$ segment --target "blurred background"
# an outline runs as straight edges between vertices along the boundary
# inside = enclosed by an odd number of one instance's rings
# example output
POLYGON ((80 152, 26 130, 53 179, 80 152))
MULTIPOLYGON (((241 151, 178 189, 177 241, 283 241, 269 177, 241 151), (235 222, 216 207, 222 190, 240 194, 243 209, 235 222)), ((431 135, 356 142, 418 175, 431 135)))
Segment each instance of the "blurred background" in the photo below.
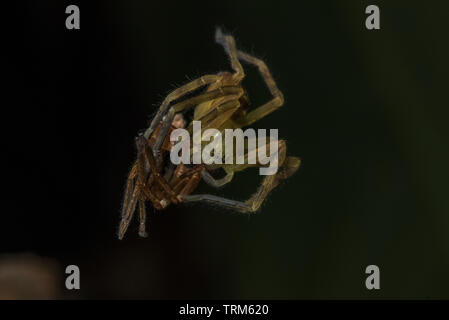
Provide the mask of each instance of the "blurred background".
MULTIPOLYGON (((448 62, 449 52, 448 1, 256 1, 125 1, 22 1, 5 10, 3 34, 4 76, 7 83, 2 110, 2 183, 4 187, 0 239, 0 298, 58 298, 81 299, 116 298, 157 299, 220 299, 449 298, 449 231, 448 62), (287 153, 302 158, 300 171, 272 192, 259 213, 249 216, 211 208, 203 205, 173 206, 161 213, 148 208, 149 239, 139 239, 135 220, 123 241, 117 239, 122 194, 128 171, 136 156, 134 138, 139 130, 145 129, 167 92, 201 75, 231 69, 222 48, 214 43, 214 27, 221 26, 235 36, 238 47, 265 60, 285 97, 285 106, 256 124, 261 128, 278 128, 280 137, 287 140, 287 153), (74 264, 81 270, 81 290, 69 291, 64 288, 65 266, 74 264), (365 27, 365 8, 372 3, 380 7, 381 30, 368 31, 365 27), (81 14, 81 30, 65 29, 65 7, 70 4, 78 4, 81 14), (380 290, 365 289, 365 268, 372 264, 380 266, 380 290), (44 292, 32 291, 41 281, 48 284, 44 292), (17 290, 24 283, 13 279, 28 279, 29 290, 17 290)), ((231 185, 216 191, 202 184, 196 192, 212 193, 243 201, 253 193, 261 179, 256 168, 236 175, 231 185)), ((246 84, 253 107, 262 103, 271 97, 255 69, 246 65, 246 84)))

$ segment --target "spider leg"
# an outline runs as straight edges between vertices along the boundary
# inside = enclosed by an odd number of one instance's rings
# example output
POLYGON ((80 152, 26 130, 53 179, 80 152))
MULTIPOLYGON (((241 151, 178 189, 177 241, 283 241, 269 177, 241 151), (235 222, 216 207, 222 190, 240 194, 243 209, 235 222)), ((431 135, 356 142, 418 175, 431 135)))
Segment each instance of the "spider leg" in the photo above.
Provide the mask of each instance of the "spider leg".
MULTIPOLYGON (((238 201, 207 194, 182 196, 183 202, 196 202, 200 201, 236 210, 245 213, 253 213, 257 211, 271 190, 278 186, 280 182, 293 174, 298 168, 300 164, 299 158, 293 157, 285 157, 286 151, 285 141, 280 140, 279 143, 279 159, 280 167, 277 173, 273 175, 267 175, 258 189, 246 202, 238 201)), ((244 164, 242 165, 236 165, 232 171, 240 171, 252 165, 244 164)))
POLYGON ((240 82, 245 76, 244 70, 240 63, 238 59, 237 51, 235 41, 233 36, 229 35, 225 35, 220 28, 217 28, 215 34, 215 41, 219 44, 223 46, 230 59, 231 65, 234 71, 233 78, 235 81, 240 82))
POLYGON ((182 197, 183 195, 187 195, 194 191, 201 179, 201 172, 205 169, 202 167, 198 167, 195 169, 187 175, 184 176, 180 179, 174 179, 170 182, 173 182, 173 188, 178 195, 179 193, 179 197, 180 201, 182 201, 182 197))
POLYGON ((143 237, 147 237, 148 235, 146 231, 146 210, 145 201, 144 197, 140 197, 139 200, 139 218, 140 222, 139 227, 139 236, 143 237))
POLYGON ((284 104, 284 100, 282 92, 278 88, 269 70, 264 61, 261 60, 244 52, 239 50, 238 53, 238 58, 250 64, 257 66, 260 73, 273 97, 273 99, 262 105, 258 107, 254 110, 248 113, 243 121, 244 121, 243 126, 247 126, 264 117, 274 111, 280 107, 284 104))
MULTIPOLYGON (((175 104, 170 109, 164 120, 159 134, 155 141, 153 150, 149 147, 148 141, 145 135, 139 137, 137 142, 138 148, 142 150, 149 164, 150 168, 156 168, 156 160, 154 157, 154 153, 158 154, 169 128, 175 114, 182 111, 195 106, 202 102, 212 100, 222 96, 225 98, 232 98, 222 100, 225 101, 232 100, 227 103, 223 103, 217 107, 221 113, 221 111, 225 111, 232 108, 237 109, 239 104, 237 99, 243 94, 243 90, 241 88, 232 86, 227 86, 214 90, 210 91, 200 95, 175 104)), ((167 206, 169 200, 177 204, 179 200, 173 189, 167 181, 168 180, 153 169, 153 175, 155 180, 163 189, 170 199, 162 199, 160 203, 162 207, 167 206)), ((151 194, 150 190, 143 185, 142 189, 147 197, 151 199, 155 199, 155 196, 151 194)), ((143 167, 143 160, 139 164, 143 167)))
POLYGON ((137 161, 131 169, 127 181, 127 185, 125 190, 125 194, 122 207, 121 220, 119 228, 119 236, 118 234, 119 239, 122 239, 127 229, 133 213, 135 209, 135 202, 139 195, 138 193, 138 189, 135 182, 138 171, 137 168, 137 161))
POLYGON ((216 188, 219 188, 230 182, 232 180, 234 173, 235 172, 231 171, 227 172, 226 176, 220 179, 215 179, 208 171, 204 170, 202 173, 202 177, 205 182, 209 185, 216 188))
POLYGON ((174 90, 166 96, 159 109, 152 121, 149 128, 145 131, 144 136, 148 139, 151 135, 156 127, 162 119, 165 114, 169 108, 171 102, 178 99, 184 95, 196 90, 202 87, 221 80, 223 76, 217 75, 205 75, 186 84, 174 90))
POLYGON ((213 100, 219 97, 230 96, 228 95, 235 96, 235 100, 243 94, 243 90, 239 87, 233 86, 226 86, 202 94, 197 96, 178 103, 172 106, 165 117, 162 121, 163 122, 158 136, 154 144, 153 149, 154 153, 158 153, 164 141, 174 117, 176 113, 183 111, 198 105, 203 102, 213 100))
MULTIPOLYGON (((201 121, 203 131, 212 128, 217 129, 221 131, 224 129, 222 125, 235 113, 240 106, 239 99, 243 93, 241 90, 241 94, 225 96, 212 102, 209 110, 199 118, 196 118, 197 121, 201 121)), ((189 133, 191 133, 193 128, 193 123, 191 123, 188 128, 189 133)))
MULTIPOLYGON (((170 199, 161 199, 160 203, 162 207, 165 207, 167 200, 170 200, 177 204, 179 201, 176 194, 166 180, 162 177, 160 173, 153 169, 152 175, 154 182, 159 184, 170 199)), ((154 157, 153 153, 148 143, 148 140, 144 136, 140 136, 136 138, 139 151, 139 155, 146 158, 149 164, 150 168, 156 168, 156 161, 154 157)), ((144 184, 143 187, 150 196, 151 192, 144 184)))
POLYGON ((268 176, 263 180, 262 184, 257 191, 250 199, 245 202, 249 205, 250 209, 249 211, 253 212, 257 211, 265 199, 269 192, 279 185, 282 180, 286 179, 296 172, 300 165, 300 159, 296 157, 287 157, 284 162, 282 166, 279 170, 275 175, 268 176))
POLYGON ((128 178, 127 187, 126 187, 124 203, 122 211, 122 219, 120 223, 119 230, 119 239, 122 240, 129 226, 129 224, 133 217, 136 207, 138 199, 140 202, 142 188, 145 186, 145 177, 146 175, 144 162, 145 160, 140 140, 136 138, 136 143, 138 151, 138 154, 136 162, 132 168, 128 178))
POLYGON ((129 204, 129 200, 133 192, 135 181, 134 181, 137 174, 137 163, 134 163, 134 164, 131 169, 127 179, 127 183, 125 191, 125 194, 122 206, 122 218, 127 210, 128 204, 129 204))
POLYGON ((189 178, 188 182, 187 183, 181 191, 179 192, 181 196, 189 194, 194 191, 201 179, 201 171, 203 171, 203 169, 199 169, 201 170, 196 170, 189 178))
MULTIPOLYGON (((270 175, 265 176, 261 184, 256 192, 245 202, 249 207, 249 212, 253 212, 257 211, 271 190, 278 186, 281 181, 288 178, 295 173, 298 169, 300 165, 300 159, 296 157, 286 157, 286 144, 284 140, 280 140, 278 143, 278 170, 276 174, 270 175)), ((234 167, 234 171, 240 171, 245 169, 247 167, 254 165, 244 164, 242 165, 238 165, 234 167)), ((269 149, 270 143, 267 143, 265 151, 269 149)))
MULTIPOLYGON (((220 165, 218 164, 206 166, 207 170, 203 171, 202 174, 203 180, 209 185, 216 188, 219 188, 233 180, 234 172, 241 171, 249 167, 261 166, 257 164, 250 164, 249 158, 251 152, 253 155, 257 153, 257 149, 248 150, 251 140, 248 140, 248 147, 245 147, 246 150, 243 161, 243 164, 239 164, 235 165, 231 164, 224 164, 220 165), (209 172, 208 170, 215 170, 219 168, 221 168, 227 173, 224 177, 219 179, 215 179, 209 172)), ((231 163, 236 163, 236 154, 233 153, 231 163)), ((224 163, 228 163, 226 152, 224 150, 225 158, 224 163)), ((265 146, 269 151, 269 143, 265 146)), ((257 144, 257 140, 255 140, 255 144, 257 144)))
POLYGON ((176 167, 172 162, 169 162, 169 167, 167 169, 166 173, 164 174, 164 178, 166 181, 170 181, 172 177, 175 170, 175 166, 176 167))
POLYGON ((234 210, 242 212, 249 212, 249 206, 244 202, 229 199, 213 195, 207 194, 199 194, 197 195, 186 195, 182 196, 183 202, 205 202, 210 204, 228 208, 234 210))
MULTIPOLYGON (((239 108, 240 104, 238 100, 243 93, 242 88, 229 86, 212 91, 205 94, 208 100, 215 99, 216 97, 214 92, 219 92, 226 94, 223 96, 219 95, 220 98, 214 107, 206 114, 202 118, 197 120, 203 122, 206 130, 209 127, 218 127, 228 119, 234 111, 239 108)), ((203 97, 198 96, 173 105, 165 118, 158 136, 154 144, 155 148, 158 146, 160 147, 165 139, 166 134, 164 126, 168 129, 174 115, 188 108, 198 105, 198 103, 204 102, 203 97)), ((178 203, 179 201, 177 194, 181 195, 186 194, 190 194, 196 186, 201 178, 201 174, 199 173, 193 175, 183 190, 175 192, 172 187, 170 192, 170 185, 164 177, 155 176, 164 189, 172 198, 175 197, 178 203)), ((151 159, 153 156, 152 152, 148 151, 147 157, 151 159)), ((150 160, 150 165, 153 161, 155 160, 150 160)), ((144 148, 150 148, 149 146, 144 148)))
POLYGON ((151 151, 149 152, 150 158, 147 154, 146 148, 148 144, 147 140, 142 136, 136 138, 136 142, 138 150, 138 155, 139 163, 138 167, 139 173, 139 177, 145 177, 146 174, 144 164, 146 160, 149 168, 148 172, 152 170, 152 174, 149 175, 147 180, 145 182, 145 178, 143 178, 138 181, 138 185, 143 193, 155 206, 159 211, 163 207, 157 205, 160 201, 154 194, 151 190, 151 187, 159 174, 156 170, 151 169, 157 168, 155 160, 151 151))
POLYGON ((123 239, 124 235, 126 232, 128 228, 129 224, 132 219, 136 207, 137 201, 140 195, 140 191, 138 186, 136 185, 133 190, 131 196, 130 196, 128 205, 126 207, 126 211, 123 212, 122 219, 120 223, 118 236, 120 240, 123 239))

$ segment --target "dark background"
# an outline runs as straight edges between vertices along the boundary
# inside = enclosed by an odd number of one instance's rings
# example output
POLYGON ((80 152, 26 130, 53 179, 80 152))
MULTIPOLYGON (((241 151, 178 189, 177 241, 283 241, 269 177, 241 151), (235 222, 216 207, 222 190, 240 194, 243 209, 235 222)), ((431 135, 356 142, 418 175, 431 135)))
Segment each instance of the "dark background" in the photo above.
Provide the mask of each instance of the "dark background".
MULTIPOLYGON (((22 1, 4 10, 2 50, 5 94, 2 105, 2 199, 0 253, 15 254, 28 252, 57 261, 63 278, 65 265, 76 264, 81 268, 81 290, 62 294, 72 298, 288 298, 449 298, 449 229, 448 66, 449 49, 448 24, 449 4, 445 1, 311 1, 162 1, 22 1), (146 127, 162 99, 171 90, 197 76, 231 69, 221 47, 214 43, 214 28, 218 25, 235 35, 238 47, 265 59, 286 99, 285 106, 257 124, 262 128, 279 128, 280 137, 287 140, 288 154, 303 158, 300 171, 273 192, 257 215, 247 216, 201 206, 173 206, 163 212, 148 211, 150 238, 139 239, 135 221, 122 242, 116 236, 125 179, 135 156, 134 138, 138 131, 146 127), (371 3, 381 7, 381 30, 369 31, 365 28, 365 7, 371 3), (65 7, 71 3, 81 7, 81 30, 65 29, 65 7), (381 289, 370 291, 365 288, 365 268, 372 263, 381 268, 381 289)), ((249 197, 261 179, 256 169, 236 175, 232 183, 218 192, 202 185, 197 192, 208 192, 243 200, 249 197)), ((246 83, 254 107, 270 97, 255 69, 246 66, 246 83)))

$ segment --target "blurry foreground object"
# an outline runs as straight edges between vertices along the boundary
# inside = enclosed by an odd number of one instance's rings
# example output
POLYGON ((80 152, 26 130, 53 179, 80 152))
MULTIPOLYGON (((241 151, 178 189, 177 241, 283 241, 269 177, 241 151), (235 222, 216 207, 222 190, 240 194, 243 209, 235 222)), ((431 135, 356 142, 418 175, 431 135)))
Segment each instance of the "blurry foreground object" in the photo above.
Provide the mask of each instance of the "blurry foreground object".
POLYGON ((62 271, 57 263, 50 259, 42 258, 33 254, 16 254, 14 255, 0 255, 0 300, 38 299, 57 299, 62 297, 61 276, 62 271))

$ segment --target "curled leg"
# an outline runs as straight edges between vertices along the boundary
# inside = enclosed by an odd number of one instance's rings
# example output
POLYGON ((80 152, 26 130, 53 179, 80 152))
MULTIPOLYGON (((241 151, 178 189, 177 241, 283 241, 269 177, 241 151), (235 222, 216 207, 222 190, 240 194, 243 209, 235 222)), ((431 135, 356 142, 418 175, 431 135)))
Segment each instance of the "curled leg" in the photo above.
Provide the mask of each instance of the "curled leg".
POLYGON ((135 180, 137 173, 137 161, 132 167, 128 176, 127 181, 122 207, 122 211, 121 216, 123 217, 127 211, 127 209, 129 205, 129 200, 133 192, 135 184, 135 180))
POLYGON ((284 104, 284 98, 282 92, 278 88, 275 81, 270 72, 264 61, 261 60, 242 51, 238 51, 238 58, 257 67, 262 77, 270 92, 273 96, 272 100, 258 107, 254 110, 248 113, 244 122, 242 126, 247 126, 264 117, 280 107, 284 104))
POLYGON ((242 80, 245 76, 244 71, 238 59, 236 46, 235 41, 233 36, 224 34, 223 33, 220 28, 216 28, 215 38, 216 42, 223 46, 230 59, 231 64, 234 71, 233 78, 235 80, 238 82, 242 80))
POLYGON ((205 75, 182 86, 169 93, 162 103, 158 111, 152 121, 149 128, 145 131, 144 136, 148 139, 151 135, 156 127, 162 119, 162 118, 166 113, 169 108, 171 102, 175 101, 183 96, 200 88, 207 85, 221 80, 221 76, 217 75, 205 75))
MULTIPOLYGON (((253 213, 257 211, 267 196, 282 180, 286 179, 296 172, 300 164, 300 159, 295 157, 286 157, 286 148, 285 141, 280 140, 279 143, 278 156, 279 154, 279 168, 276 174, 266 176, 257 190, 247 201, 237 201, 207 194, 199 195, 182 196, 183 202, 203 202, 232 209, 244 213, 253 213)), ((242 165, 236 165, 233 169, 233 171, 240 171, 252 165, 248 164, 244 164, 242 165)))
POLYGON ((263 202, 267 196, 274 188, 278 186, 281 181, 287 178, 297 171, 298 167, 299 169, 300 162, 299 158, 293 157, 288 157, 284 162, 282 166, 275 175, 266 176, 263 181, 261 185, 253 196, 245 202, 248 206, 248 212, 256 212, 260 207, 263 202))
POLYGON ((173 119, 178 112, 182 112, 196 106, 201 103, 207 101, 213 100, 219 97, 232 96, 238 98, 243 94, 243 90, 239 87, 231 86, 225 86, 199 95, 178 103, 170 107, 168 112, 162 122, 161 128, 154 144, 153 150, 158 153, 166 137, 173 119))
POLYGON ((182 196, 183 202, 204 202, 209 204, 227 208, 233 210, 244 212, 248 212, 249 207, 246 203, 239 201, 232 200, 217 196, 208 194, 201 194, 197 195, 186 195, 182 196))
POLYGON ((145 160, 143 151, 142 146, 142 141, 136 138, 136 145, 138 150, 138 154, 136 162, 133 166, 131 170, 128 178, 124 201, 122 211, 122 217, 119 228, 119 232, 118 236, 120 240, 123 239, 124 235, 126 232, 133 217, 136 207, 138 201, 142 201, 140 199, 142 195, 142 189, 145 185, 146 179, 150 169, 148 165, 145 164, 145 160))
POLYGON ((215 179, 208 171, 204 170, 202 173, 202 177, 205 182, 209 185, 216 188, 219 188, 230 182, 232 180, 234 173, 233 171, 227 172, 226 176, 222 178, 218 179, 215 179))
MULTIPOLYGON (((138 157, 145 159, 148 161, 150 168, 156 168, 156 162, 153 153, 150 148, 148 141, 144 136, 137 137, 137 142, 139 153, 138 157)), ((177 197, 172 188, 161 174, 157 170, 153 170, 152 175, 154 179, 154 183, 156 183, 160 185, 164 191, 170 198, 169 200, 173 201, 174 203, 178 203, 179 201, 177 197)), ((167 199, 162 199, 161 203, 162 207, 166 206, 167 199)), ((142 182, 142 188, 148 190, 148 186, 142 182)))

